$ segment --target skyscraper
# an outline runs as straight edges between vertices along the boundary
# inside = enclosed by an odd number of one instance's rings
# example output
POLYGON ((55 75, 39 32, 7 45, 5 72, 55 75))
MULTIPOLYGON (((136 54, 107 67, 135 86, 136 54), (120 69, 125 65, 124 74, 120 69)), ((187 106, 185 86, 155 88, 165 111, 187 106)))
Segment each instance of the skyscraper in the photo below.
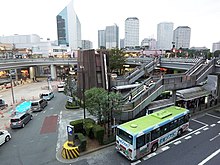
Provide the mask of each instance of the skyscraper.
POLYGON ((177 27, 174 31, 173 35, 173 39, 175 46, 177 49, 182 48, 190 48, 190 40, 191 32, 191 28, 187 26, 181 26, 177 27))
POLYGON ((168 50, 172 49, 173 35, 173 26, 174 26, 172 22, 162 22, 157 25, 157 48, 160 49, 164 50, 168 50))
POLYGON ((216 50, 220 50, 220 41, 218 42, 216 42, 212 44, 212 50, 213 54, 216 50))
POLYGON ((98 30, 98 48, 105 47, 106 47, 106 43, 105 34, 105 30, 98 30))
POLYGON ((79 47, 81 47, 81 25, 77 15, 76 14, 74 9, 73 0, 71 0, 71 2, 56 16, 57 24, 58 46, 59 45, 66 45, 70 47, 71 49, 75 50, 79 47))
POLYGON ((119 27, 115 24, 111 26, 106 26, 105 34, 106 44, 106 49, 117 48, 118 48, 119 44, 119 27))
POLYGON ((124 43, 125 45, 123 46, 128 47, 132 47, 139 46, 139 19, 135 17, 130 17, 125 20, 125 39, 124 43))

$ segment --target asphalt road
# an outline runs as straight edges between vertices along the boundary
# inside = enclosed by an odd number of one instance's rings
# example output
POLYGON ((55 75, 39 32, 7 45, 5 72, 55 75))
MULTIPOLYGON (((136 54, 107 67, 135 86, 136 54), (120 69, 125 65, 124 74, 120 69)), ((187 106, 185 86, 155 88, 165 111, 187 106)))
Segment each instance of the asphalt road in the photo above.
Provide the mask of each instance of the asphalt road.
POLYGON ((58 130, 57 132, 58 127, 58 123, 60 111, 64 108, 65 100, 64 94, 60 93, 55 93, 55 97, 50 101, 44 111, 36 113, 33 113, 33 119, 22 129, 17 129, 9 130, 13 138, 9 142, 5 144, 0 147, 0 164, 3 165, 43 165, 45 164, 50 165, 54 165, 63 164, 56 160, 56 149, 58 130), (48 122, 49 124, 51 120, 53 124, 48 127, 48 122), (53 121, 55 119, 58 121, 56 122, 53 121))
POLYGON ((137 161, 133 162, 129 161, 115 150, 114 146, 109 147, 98 151, 86 156, 81 157, 73 163, 79 165, 113 165, 125 165, 129 164, 134 165, 138 164, 161 165, 219 165, 220 159, 220 111, 211 111, 203 115, 198 116, 190 121, 190 130, 182 135, 181 137, 170 142, 165 145, 160 147, 155 153, 148 155, 137 161))

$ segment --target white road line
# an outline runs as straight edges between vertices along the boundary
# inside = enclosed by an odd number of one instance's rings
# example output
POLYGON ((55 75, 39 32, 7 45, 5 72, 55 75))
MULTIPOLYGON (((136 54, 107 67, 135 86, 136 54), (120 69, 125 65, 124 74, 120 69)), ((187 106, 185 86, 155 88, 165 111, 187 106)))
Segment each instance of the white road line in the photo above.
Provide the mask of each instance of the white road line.
POLYGON ((206 113, 206 115, 219 119, 220 119, 220 117, 218 116, 213 115, 208 113, 206 113))
POLYGON ((220 124, 220 121, 216 122, 219 124, 220 124))
POLYGON ((194 129, 190 129, 189 127, 188 131, 190 132, 194 129))
POLYGON ((210 128, 205 127, 207 128, 202 129, 205 131, 209 129, 210 128))
POLYGON ((184 140, 187 140, 191 138, 192 138, 192 136, 188 136, 184 138, 186 139, 184 140))
POLYGON ((169 149, 171 147, 168 146, 166 146, 160 149, 163 151, 165 151, 169 149))
POLYGON ((43 111, 44 114, 46 111, 43 111))
POLYGON ((181 143, 181 142, 182 141, 178 141, 173 144, 177 145, 181 143))
POLYGON ((214 137, 209 140, 212 141, 216 139, 216 138, 220 136, 220 133, 217 133, 219 134, 214 137))
POLYGON ((130 163, 132 164, 130 165, 135 165, 141 162, 139 159, 138 161, 130 163))
POLYGON ((216 126, 216 124, 211 124, 213 125, 209 125, 212 127, 216 126))
POLYGON ((193 134, 197 135, 201 133, 200 131, 196 132, 193 134))
POLYGON ((189 133, 174 140, 167 143, 166 146, 171 144, 184 138, 198 131, 207 127, 208 126, 202 126, 204 127, 200 127, 200 128, 189 133))
POLYGON ((146 160, 158 154, 154 152, 155 153, 152 153, 143 158, 143 160, 146 160))
POLYGON ((205 123, 197 120, 195 119, 191 119, 191 120, 199 123, 203 125, 207 126, 209 125, 205 123))
POLYGON ((204 165, 206 163, 215 156, 220 153, 220 149, 219 149, 210 155, 208 157, 198 164, 199 165, 204 165))

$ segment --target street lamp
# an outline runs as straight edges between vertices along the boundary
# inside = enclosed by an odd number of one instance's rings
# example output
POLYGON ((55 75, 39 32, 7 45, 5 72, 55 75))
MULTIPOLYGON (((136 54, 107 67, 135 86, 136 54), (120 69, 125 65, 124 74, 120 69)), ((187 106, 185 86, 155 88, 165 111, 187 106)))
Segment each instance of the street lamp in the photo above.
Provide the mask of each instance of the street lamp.
POLYGON ((80 65, 80 69, 82 70, 82 74, 83 88, 83 108, 84 116, 84 120, 86 117, 85 104, 85 79, 84 66, 80 65))
POLYGON ((9 73, 10 78, 11 90, 12 97, 13 103, 14 105, 15 103, 14 93, 13 89, 12 76, 12 71, 10 69, 10 75, 9 73))

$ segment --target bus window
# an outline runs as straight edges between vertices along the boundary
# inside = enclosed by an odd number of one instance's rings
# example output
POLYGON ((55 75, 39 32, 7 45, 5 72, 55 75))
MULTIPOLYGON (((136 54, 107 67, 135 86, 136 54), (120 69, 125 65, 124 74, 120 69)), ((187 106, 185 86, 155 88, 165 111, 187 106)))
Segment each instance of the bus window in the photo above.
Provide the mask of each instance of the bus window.
POLYGON ((117 129, 117 136, 118 136, 127 142, 132 145, 133 143, 133 137, 124 131, 120 129, 117 129))
POLYGON ((170 131, 169 128, 169 124, 167 124, 161 127, 161 135, 163 135, 169 132, 170 131))
POLYGON ((136 149, 137 149, 145 145, 145 134, 141 136, 136 139, 136 149))
POLYGON ((160 136, 160 128, 158 128, 154 130, 151 132, 151 139, 152 141, 156 139, 160 136))

